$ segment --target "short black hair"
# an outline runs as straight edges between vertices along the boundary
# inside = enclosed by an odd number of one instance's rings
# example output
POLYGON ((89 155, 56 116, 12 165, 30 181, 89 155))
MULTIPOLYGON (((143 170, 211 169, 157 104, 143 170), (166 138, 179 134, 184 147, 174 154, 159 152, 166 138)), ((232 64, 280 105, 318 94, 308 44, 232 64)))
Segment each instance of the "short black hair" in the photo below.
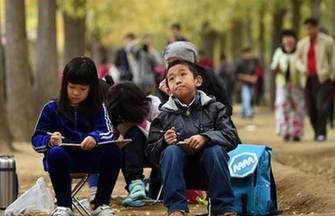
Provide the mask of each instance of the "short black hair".
POLYGON ((179 64, 187 66, 189 70, 190 70, 194 77, 198 76, 198 75, 202 76, 200 75, 198 70, 197 65, 187 61, 181 60, 177 59, 179 60, 176 60, 168 64, 168 66, 166 70, 165 77, 166 85, 169 86, 168 83, 168 79, 167 77, 169 69, 176 65, 180 65, 179 64))
POLYGON ((296 39, 297 39, 297 36, 294 30, 288 29, 284 29, 281 33, 280 38, 283 39, 283 37, 287 37, 290 36, 296 39))
POLYGON ((310 25, 314 26, 318 26, 319 24, 319 22, 317 18, 311 17, 309 18, 308 18, 304 21, 304 25, 310 24, 310 25))
POLYGON ((174 23, 171 25, 171 29, 174 28, 176 29, 181 30, 181 25, 178 23, 174 23))
POLYGON ((106 97, 106 101, 107 109, 111 119, 113 126, 117 126, 119 124, 123 122, 130 122, 138 124, 142 123, 148 115, 150 111, 150 103, 151 99, 146 96, 133 82, 125 81, 114 85, 110 88, 108 90, 106 97))

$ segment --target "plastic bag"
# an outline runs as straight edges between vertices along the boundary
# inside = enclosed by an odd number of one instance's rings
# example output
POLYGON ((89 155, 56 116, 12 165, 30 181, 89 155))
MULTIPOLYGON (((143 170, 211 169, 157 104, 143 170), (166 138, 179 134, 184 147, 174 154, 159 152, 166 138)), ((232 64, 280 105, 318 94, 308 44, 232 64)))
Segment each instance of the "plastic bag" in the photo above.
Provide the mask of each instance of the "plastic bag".
POLYGON ((6 208, 5 212, 5 216, 20 215, 25 215, 29 213, 36 212, 44 212, 50 214, 54 208, 53 198, 48 190, 46 183, 43 177, 39 177, 41 178, 38 178, 34 186, 32 187, 20 196, 10 205, 6 208))

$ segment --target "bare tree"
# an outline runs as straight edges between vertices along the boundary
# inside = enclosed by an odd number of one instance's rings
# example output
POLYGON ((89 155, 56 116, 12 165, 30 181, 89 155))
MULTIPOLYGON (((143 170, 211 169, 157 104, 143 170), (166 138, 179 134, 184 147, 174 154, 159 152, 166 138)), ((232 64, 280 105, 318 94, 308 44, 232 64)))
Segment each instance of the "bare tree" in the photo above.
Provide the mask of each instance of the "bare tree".
POLYGON ((222 33, 221 32, 219 36, 220 46, 220 52, 221 56, 223 54, 227 55, 227 33, 223 32, 222 33))
POLYGON ((25 2, 21 0, 5 0, 5 18, 6 40, 6 45, 5 49, 7 90, 8 94, 7 107, 10 127, 16 141, 25 141, 29 140, 32 132, 34 119, 32 91, 32 85, 31 70, 28 58, 28 53, 26 32, 25 13, 25 2))
POLYGON ((91 36, 89 40, 91 43, 90 49, 92 58, 97 64, 101 62, 103 58, 107 58, 108 56, 108 51, 103 45, 101 41, 101 35, 99 31, 97 30, 96 30, 92 32, 90 36, 91 36))
POLYGON ((209 22, 205 22, 202 26, 202 32, 203 32, 201 36, 202 36, 202 50, 204 51, 204 55, 208 57, 213 58, 214 54, 214 49, 215 41, 218 35, 216 31, 213 30, 210 26, 209 22))
POLYGON ((292 26, 293 30, 296 32, 298 39, 299 37, 301 22, 301 13, 300 11, 302 3, 302 0, 293 0, 291 1, 292 5, 292 26))
POLYGON ((310 4, 311 16, 318 19, 319 20, 321 20, 321 7, 320 9, 321 1, 323 0, 310 0, 310 4))
POLYGON ((244 20, 244 26, 246 38, 246 44, 244 44, 248 47, 253 48, 253 43, 254 45, 253 41, 252 26, 252 16, 251 18, 250 14, 247 14, 244 20))
POLYGON ((332 3, 332 12, 333 10, 332 16, 333 14, 332 21, 332 32, 334 39, 335 37, 335 11, 334 13, 335 9, 335 0, 333 0, 332 3))
POLYGON ((35 110, 39 111, 45 102, 53 98, 55 98, 58 93, 58 80, 57 71, 58 67, 57 62, 57 52, 56 29, 56 0, 38 0, 38 31, 37 50, 36 75, 33 90, 35 97, 36 97, 35 110))
MULTIPOLYGON (((273 13, 273 21, 272 25, 273 27, 272 44, 272 48, 271 57, 274 52, 275 49, 279 46, 280 46, 280 35, 282 30, 284 17, 285 17, 286 13, 287 10, 284 8, 276 8, 273 13)), ((272 109, 274 104, 275 98, 275 74, 271 71, 269 74, 269 80, 270 102, 270 106, 272 109)))
POLYGON ((261 62, 264 62, 265 58, 265 33, 266 35, 265 28, 265 23, 264 19, 265 15, 265 4, 263 3, 259 10, 259 22, 258 20, 259 30, 258 40, 259 46, 259 50, 261 62))
POLYGON ((233 28, 231 34, 232 43, 231 50, 234 63, 240 57, 242 46, 243 37, 242 36, 243 23, 239 20, 233 20, 233 28))
MULTIPOLYGON (((72 14, 70 13, 66 10, 63 11, 64 29, 65 42, 64 45, 64 65, 74 57, 84 55, 85 51, 85 47, 86 19, 86 13, 78 14, 72 14)), ((86 5, 86 1, 84 0, 73 0, 72 3, 72 7, 77 9, 84 10, 85 10, 86 5)))
MULTIPOLYGON (((5 103, 5 93, 6 95, 5 88, 5 82, 4 63, 3 46, 1 42, 0 44, 0 152, 5 152, 12 149, 12 145, 13 137, 11 131, 10 131, 7 117, 7 113, 5 103)), ((1 33, 1 25, 0 27, 0 35, 1 33)))
POLYGON ((272 50, 271 55, 272 55, 274 51, 280 44, 280 36, 282 29, 283 25, 283 21, 287 11, 285 8, 278 8, 277 10, 276 8, 273 14, 273 22, 272 24, 273 28, 272 45, 272 50))

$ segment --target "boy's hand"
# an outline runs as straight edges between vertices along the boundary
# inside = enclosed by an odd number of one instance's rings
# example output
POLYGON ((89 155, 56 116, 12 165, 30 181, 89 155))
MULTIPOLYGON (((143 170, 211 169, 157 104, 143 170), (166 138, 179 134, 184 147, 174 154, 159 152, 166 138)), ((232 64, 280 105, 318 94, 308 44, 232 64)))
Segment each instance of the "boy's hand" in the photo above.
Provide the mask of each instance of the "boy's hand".
POLYGON ((197 150, 201 149, 204 145, 208 143, 208 138, 206 136, 198 135, 194 135, 184 141, 189 145, 189 147, 192 149, 197 150))
POLYGON ((62 136, 60 132, 56 131, 57 132, 53 132, 50 138, 49 142, 51 146, 57 146, 61 144, 62 142, 62 136))
POLYGON ((160 82, 159 86, 159 90, 165 94, 168 95, 170 95, 170 91, 166 84, 166 79, 164 79, 160 82))
POLYGON ((97 144, 95 139, 91 136, 87 136, 81 143, 81 148, 84 150, 90 150, 96 146, 96 144, 97 144))
POLYGON ((165 142, 169 145, 174 144, 177 140, 177 136, 176 131, 174 127, 172 127, 172 128, 166 131, 164 135, 165 142))

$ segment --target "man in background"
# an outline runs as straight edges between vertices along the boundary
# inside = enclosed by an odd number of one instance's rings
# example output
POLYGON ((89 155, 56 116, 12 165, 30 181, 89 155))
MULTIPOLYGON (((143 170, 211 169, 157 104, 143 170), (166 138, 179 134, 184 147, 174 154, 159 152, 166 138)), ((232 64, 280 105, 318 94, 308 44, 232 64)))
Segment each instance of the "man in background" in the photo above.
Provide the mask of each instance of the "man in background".
POLYGON ((329 113, 329 107, 331 102, 332 92, 332 85, 331 81, 335 78, 334 64, 335 60, 334 52, 335 48, 334 41, 331 37, 319 31, 319 24, 317 19, 313 18, 309 18, 305 20, 304 24, 307 35, 298 42, 297 49, 297 53, 298 57, 297 66, 302 73, 301 75, 302 81, 302 85, 305 86, 305 92, 306 102, 310 120, 315 134, 314 139, 319 142, 324 142, 327 138, 327 131, 326 126, 329 113))

